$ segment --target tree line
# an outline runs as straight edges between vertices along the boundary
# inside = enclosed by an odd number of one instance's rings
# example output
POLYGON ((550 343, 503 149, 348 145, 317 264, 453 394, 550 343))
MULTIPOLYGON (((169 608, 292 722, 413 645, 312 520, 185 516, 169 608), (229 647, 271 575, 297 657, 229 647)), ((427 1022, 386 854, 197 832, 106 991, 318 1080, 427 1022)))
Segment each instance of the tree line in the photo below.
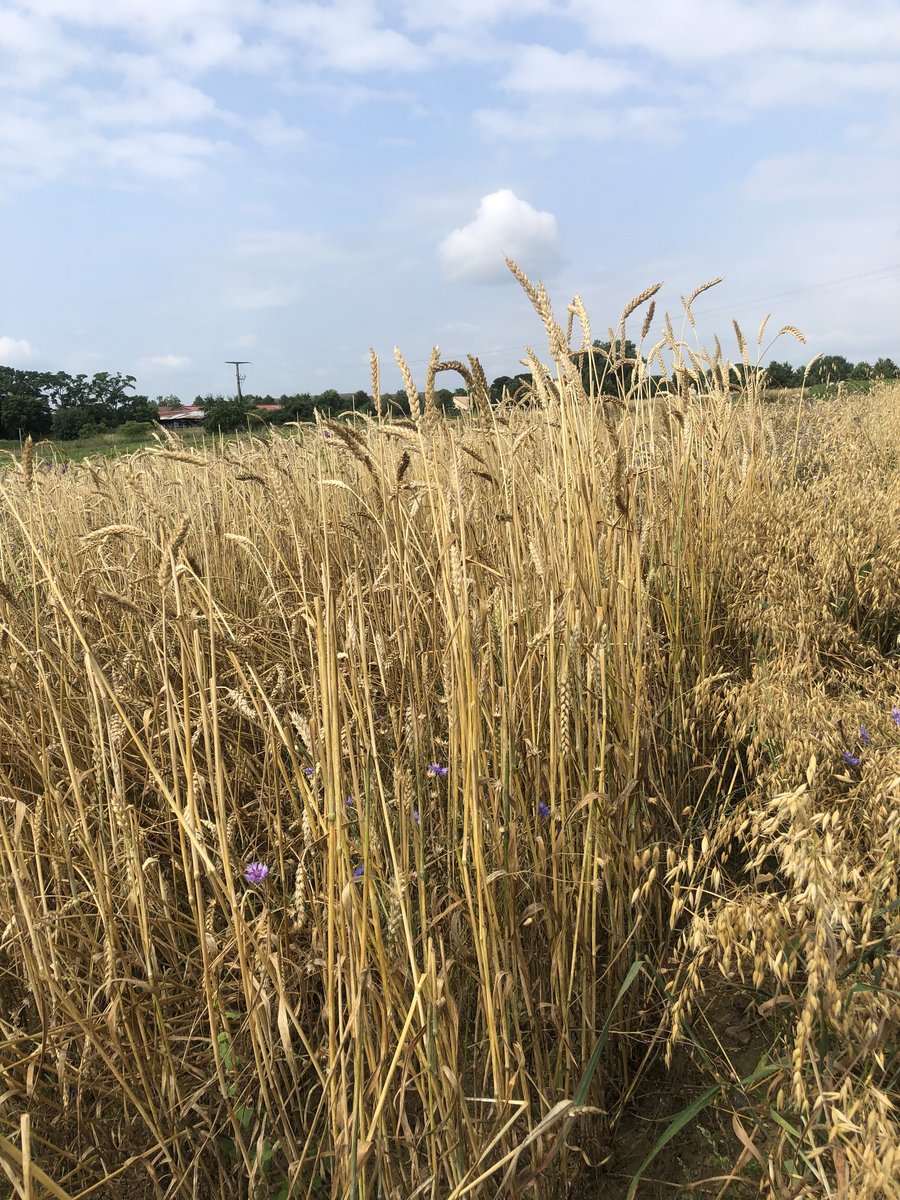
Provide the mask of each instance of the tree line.
MULTIPOLYGON (((33 371, 0 366, 0 437, 11 440, 26 436, 70 440, 118 430, 134 433, 157 422, 160 406, 181 407, 178 396, 157 397, 156 401, 134 393, 135 376, 104 371, 92 375, 33 371)), ((233 397, 209 394, 193 401, 204 412, 203 426, 210 431, 233 431, 260 421, 270 424, 313 421, 317 412, 334 417, 350 411, 374 413, 373 398, 362 389, 350 394, 328 389, 323 392, 233 397), (259 405, 279 406, 275 411, 259 412, 259 405)), ((752 371, 764 371, 767 387, 792 389, 805 383, 811 386, 849 382, 864 385, 877 380, 900 380, 900 366, 885 356, 872 363, 851 361, 840 355, 828 355, 817 358, 808 369, 775 360, 752 371)), ((609 343, 597 340, 589 350, 576 355, 586 389, 614 394, 630 390, 640 351, 628 340, 611 359, 609 343)), ((523 373, 514 376, 500 375, 490 385, 491 401, 498 402, 505 396, 525 396, 530 388, 531 374, 523 373)), ((398 416, 410 416, 409 402, 405 391, 382 393, 382 411, 398 416)), ((436 391, 437 406, 450 413, 463 389, 436 391)), ((650 376, 650 389, 665 386, 660 376, 650 376)), ((743 380, 744 370, 739 363, 736 368, 738 384, 743 380)))
POLYGON ((30 434, 33 438, 48 437, 64 440, 108 431, 128 422, 150 423, 156 419, 158 408, 144 396, 130 395, 136 381, 133 376, 107 372, 72 375, 62 372, 41 372, 0 366, 0 436, 11 439, 30 434))

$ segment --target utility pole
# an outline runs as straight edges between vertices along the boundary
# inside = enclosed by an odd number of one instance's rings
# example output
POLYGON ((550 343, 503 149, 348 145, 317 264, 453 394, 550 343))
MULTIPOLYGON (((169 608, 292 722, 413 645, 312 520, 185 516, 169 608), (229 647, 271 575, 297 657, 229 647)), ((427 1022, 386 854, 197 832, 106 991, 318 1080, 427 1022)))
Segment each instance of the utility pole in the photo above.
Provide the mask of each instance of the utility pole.
POLYGON ((241 365, 253 365, 247 360, 226 360, 227 365, 235 365, 236 383, 238 400, 242 402, 241 382, 246 377, 241 374, 239 369, 241 365))

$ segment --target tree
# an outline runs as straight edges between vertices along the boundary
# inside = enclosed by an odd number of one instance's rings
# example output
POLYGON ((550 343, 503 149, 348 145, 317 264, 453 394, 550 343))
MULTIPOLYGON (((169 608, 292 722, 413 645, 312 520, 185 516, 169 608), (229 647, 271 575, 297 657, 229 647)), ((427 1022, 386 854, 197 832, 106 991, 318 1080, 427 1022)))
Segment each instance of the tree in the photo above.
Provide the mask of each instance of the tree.
POLYGON ((847 380, 854 366, 843 355, 825 355, 814 362, 810 368, 807 378, 808 383, 812 385, 827 383, 835 383, 847 380))
POLYGON ((871 380, 873 373, 873 368, 867 361, 861 361, 855 364, 848 378, 854 381, 860 381, 871 380))
POLYGON ((618 340, 614 346, 608 341, 594 340, 590 351, 577 353, 576 358, 580 361, 582 382, 587 394, 625 395, 630 391, 633 383, 636 364, 641 357, 634 342, 626 338, 624 345, 618 340))
POLYGON ((84 413, 82 408, 74 406, 59 407, 53 412, 52 423, 52 431, 54 438, 61 440, 73 440, 79 437, 83 426, 91 423, 91 418, 84 413))
POLYGON ((27 392, 12 392, 0 396, 0 423, 4 437, 12 439, 29 435, 35 438, 45 436, 50 433, 52 426, 52 415, 47 401, 41 395, 27 392))
POLYGON ((765 368, 766 382, 772 388, 791 388, 800 386, 802 379, 802 371, 799 371, 787 361, 780 362, 774 360, 765 368))
POLYGON ((207 430, 217 432, 231 432, 245 427, 252 409, 252 402, 245 399, 229 398, 219 395, 209 395, 197 398, 196 402, 204 411, 203 425, 207 430))
POLYGON ((327 389, 325 391, 314 398, 315 407, 327 414, 333 415, 341 412, 345 406, 343 399, 335 389, 327 389))
POLYGON ((122 424, 126 422, 150 424, 158 420, 159 412, 159 404, 150 401, 147 396, 135 396, 128 399, 116 409, 116 425, 122 424))
POLYGON ((281 413, 277 415, 280 422, 308 422, 314 420, 314 402, 311 393, 303 393, 291 396, 282 395, 281 400, 282 408, 281 413))
POLYGON ((872 368, 872 376, 877 379, 886 380, 895 380, 900 378, 900 368, 892 359, 883 357, 876 360, 872 368))

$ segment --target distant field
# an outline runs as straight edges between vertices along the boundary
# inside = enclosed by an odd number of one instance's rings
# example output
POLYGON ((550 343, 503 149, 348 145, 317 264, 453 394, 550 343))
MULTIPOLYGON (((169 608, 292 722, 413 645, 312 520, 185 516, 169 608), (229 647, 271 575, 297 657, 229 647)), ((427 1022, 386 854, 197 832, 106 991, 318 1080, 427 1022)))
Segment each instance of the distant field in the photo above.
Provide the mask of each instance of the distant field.
MULTIPOLYGON (((158 428, 148 427, 148 433, 143 436, 127 436, 112 432, 96 436, 64 441, 42 440, 35 443, 34 453, 37 460, 63 463, 67 461, 77 462, 93 456, 113 456, 132 453, 165 440, 165 436, 158 428)), ((199 428, 180 432, 179 439, 186 445, 198 447, 213 444, 221 440, 231 441, 249 434, 211 434, 199 428)), ((22 442, 0 439, 0 453, 17 456, 21 454, 22 442)))
POLYGON ((470 410, 450 421, 411 389, 412 421, 322 425, 298 434, 150 446, 50 472, 18 450, 0 485, 0 1158, 19 1195, 235 1198, 581 1197, 898 1196, 900 1068, 900 386, 803 405, 707 390, 673 343, 681 396, 585 396, 542 292, 531 289, 557 358, 546 377, 536 369, 531 408, 487 407, 474 372, 470 410))

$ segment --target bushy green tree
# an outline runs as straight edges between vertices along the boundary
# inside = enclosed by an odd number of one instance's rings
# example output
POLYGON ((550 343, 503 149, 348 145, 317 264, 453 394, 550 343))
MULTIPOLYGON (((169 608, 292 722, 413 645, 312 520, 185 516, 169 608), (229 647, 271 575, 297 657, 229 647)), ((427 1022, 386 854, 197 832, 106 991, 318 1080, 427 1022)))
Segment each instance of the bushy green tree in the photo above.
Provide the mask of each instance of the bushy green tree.
POLYGON ((3 437, 11 439, 28 436, 35 438, 43 437, 49 434, 52 428, 52 415, 48 402, 41 395, 25 392, 12 392, 4 394, 0 393, 0 422, 3 437))
POLYGON ((872 367, 872 374, 873 378, 884 380, 895 380, 900 378, 900 368, 891 358, 881 357, 876 360, 872 367))
POLYGON ((776 388, 792 388, 801 386, 803 373, 787 361, 779 362, 774 360, 765 368, 766 382, 769 387, 776 388))
POLYGON ((75 439, 79 437, 83 426, 89 423, 91 418, 83 412, 81 408, 73 406, 57 408, 53 413, 52 422, 52 433, 54 438, 65 441, 75 439))
POLYGON ((280 415, 280 422, 308 422, 314 420, 314 403, 312 395, 307 392, 295 395, 281 397, 282 411, 280 415))
POLYGON ((599 390, 603 395, 626 395, 632 387, 637 362, 640 356, 636 344, 630 339, 625 340, 624 345, 618 340, 613 347, 610 341, 593 340, 591 351, 578 353, 577 359, 580 363, 582 382, 587 393, 592 395, 599 390))
POLYGON ((238 429, 245 428, 253 408, 253 403, 245 398, 226 398, 222 395, 197 397, 196 403, 204 410, 203 427, 212 432, 232 432, 238 429))
POLYGON ((808 373, 807 382, 812 385, 843 382, 849 378, 854 365, 842 355, 824 355, 812 364, 808 373))

